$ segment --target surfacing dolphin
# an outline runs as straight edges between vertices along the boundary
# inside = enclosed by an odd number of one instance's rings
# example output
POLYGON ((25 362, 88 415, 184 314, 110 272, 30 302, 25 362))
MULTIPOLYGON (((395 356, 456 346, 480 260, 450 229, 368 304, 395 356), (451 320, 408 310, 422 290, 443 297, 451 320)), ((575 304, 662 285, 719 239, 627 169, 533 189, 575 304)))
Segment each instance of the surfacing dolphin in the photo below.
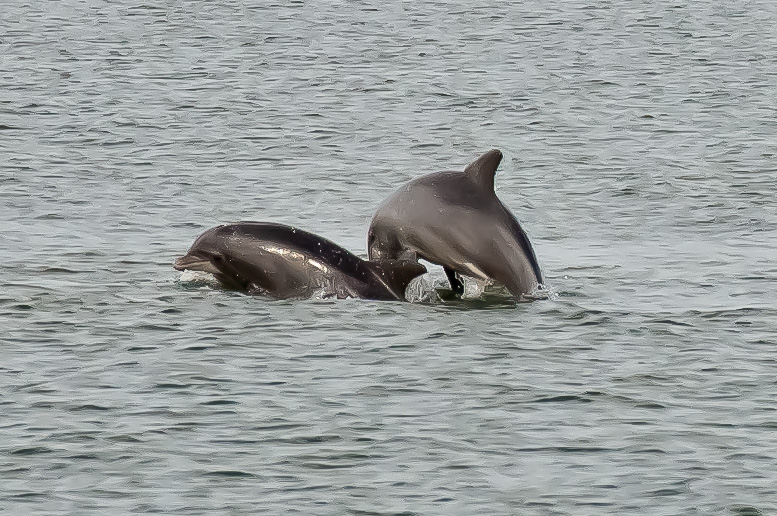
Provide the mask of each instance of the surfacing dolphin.
POLYGON ((325 297, 403 300, 406 287, 412 279, 426 272, 424 265, 411 261, 383 260, 375 262, 361 259, 333 242, 312 233, 286 225, 266 222, 242 222, 213 227, 199 236, 186 254, 175 261, 174 267, 178 270, 193 270, 211 273, 227 288, 284 299, 289 298, 309 298, 316 293, 325 297))
POLYGON ((457 274, 483 279, 491 279, 505 286, 514 297, 521 298, 534 291, 543 281, 542 274, 530 241, 514 216, 494 193, 494 176, 503 155, 495 149, 485 153, 461 172, 451 171, 432 173, 409 181, 382 202, 372 219, 368 234, 369 259, 378 260, 408 258, 422 259, 443 266, 454 292, 463 293, 463 285, 457 274))

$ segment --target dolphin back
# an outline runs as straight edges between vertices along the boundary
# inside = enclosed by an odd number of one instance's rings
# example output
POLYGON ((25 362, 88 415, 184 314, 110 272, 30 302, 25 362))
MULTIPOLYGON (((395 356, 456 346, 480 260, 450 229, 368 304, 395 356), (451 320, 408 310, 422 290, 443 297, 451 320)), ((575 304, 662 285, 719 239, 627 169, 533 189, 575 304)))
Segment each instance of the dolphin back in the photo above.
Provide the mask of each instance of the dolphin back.
POLYGON ((510 210, 500 202, 504 211, 506 216, 509 217, 511 223, 509 225, 511 235, 515 240, 519 246, 530 266, 538 285, 540 285, 544 283, 542 272, 533 247, 526 233, 510 210))

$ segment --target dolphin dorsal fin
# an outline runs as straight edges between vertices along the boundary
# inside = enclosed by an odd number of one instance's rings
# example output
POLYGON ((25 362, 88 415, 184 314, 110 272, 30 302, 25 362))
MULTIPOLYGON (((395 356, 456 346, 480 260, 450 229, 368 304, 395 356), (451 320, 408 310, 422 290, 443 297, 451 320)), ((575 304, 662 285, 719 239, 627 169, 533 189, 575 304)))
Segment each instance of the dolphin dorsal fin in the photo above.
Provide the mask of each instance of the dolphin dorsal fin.
POLYGON ((502 153, 497 149, 492 149, 482 155, 476 160, 467 166, 464 171, 473 181, 486 191, 490 192, 494 192, 494 177, 497 169, 502 159, 502 153))

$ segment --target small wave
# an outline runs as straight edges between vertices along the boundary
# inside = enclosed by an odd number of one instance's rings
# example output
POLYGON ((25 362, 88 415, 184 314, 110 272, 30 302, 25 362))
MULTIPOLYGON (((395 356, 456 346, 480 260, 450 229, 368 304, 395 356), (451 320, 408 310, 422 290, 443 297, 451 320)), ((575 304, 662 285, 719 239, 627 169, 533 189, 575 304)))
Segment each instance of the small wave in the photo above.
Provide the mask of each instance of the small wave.
POLYGON ((412 280, 408 285, 405 292, 405 296, 406 300, 412 303, 431 304, 435 304, 440 303, 440 298, 435 288, 435 283, 430 275, 425 274, 412 280))
POLYGON ((232 478, 256 478, 255 474, 249 472, 238 470, 216 470, 210 471, 204 473, 205 476, 213 477, 232 478))
MULTIPOLYGON (((517 301, 504 286, 489 280, 481 280, 465 276, 460 276, 465 290, 461 296, 454 294, 445 276, 434 271, 415 278, 408 285, 405 292, 405 298, 409 303, 432 305, 457 305, 468 306, 474 303, 478 306, 484 303, 489 306, 495 306, 507 303, 513 306, 517 301)), ((175 283, 187 289, 199 289, 205 287, 215 289, 224 289, 214 275, 201 271, 183 270, 175 283)), ((343 296, 342 289, 338 289, 333 283, 317 289, 304 299, 314 300, 353 299, 349 296, 343 296)), ((558 293, 545 285, 540 285, 530 293, 523 296, 520 301, 531 301, 558 298, 558 293)), ((267 292, 256 290, 249 294, 273 298, 267 292)))
POLYGON ((189 270, 183 270, 178 279, 178 284, 187 287, 197 288, 205 286, 216 288, 220 288, 220 282, 211 274, 206 272, 189 270))
MULTIPOLYGON (((516 301, 510 292, 503 286, 490 280, 482 280, 465 276, 460 277, 465 290, 461 296, 457 296, 451 289, 446 277, 438 274, 436 270, 414 279, 408 286, 405 293, 407 301, 420 304, 465 306, 476 305, 498 306, 506 304, 514 306, 516 301)), ((531 301, 558 298, 556 291, 546 285, 540 285, 531 292, 521 297, 521 301, 531 301)))

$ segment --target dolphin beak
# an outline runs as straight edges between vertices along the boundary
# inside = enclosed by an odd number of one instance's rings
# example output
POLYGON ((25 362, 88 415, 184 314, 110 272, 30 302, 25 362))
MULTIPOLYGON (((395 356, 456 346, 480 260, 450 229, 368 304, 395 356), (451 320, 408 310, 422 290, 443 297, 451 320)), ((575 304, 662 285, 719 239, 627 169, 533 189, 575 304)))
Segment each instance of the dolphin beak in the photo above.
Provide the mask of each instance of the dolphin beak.
POLYGON ((188 254, 176 259, 174 263, 174 268, 179 271, 188 270, 196 270, 210 272, 214 269, 212 265, 208 259, 189 254, 188 254))

